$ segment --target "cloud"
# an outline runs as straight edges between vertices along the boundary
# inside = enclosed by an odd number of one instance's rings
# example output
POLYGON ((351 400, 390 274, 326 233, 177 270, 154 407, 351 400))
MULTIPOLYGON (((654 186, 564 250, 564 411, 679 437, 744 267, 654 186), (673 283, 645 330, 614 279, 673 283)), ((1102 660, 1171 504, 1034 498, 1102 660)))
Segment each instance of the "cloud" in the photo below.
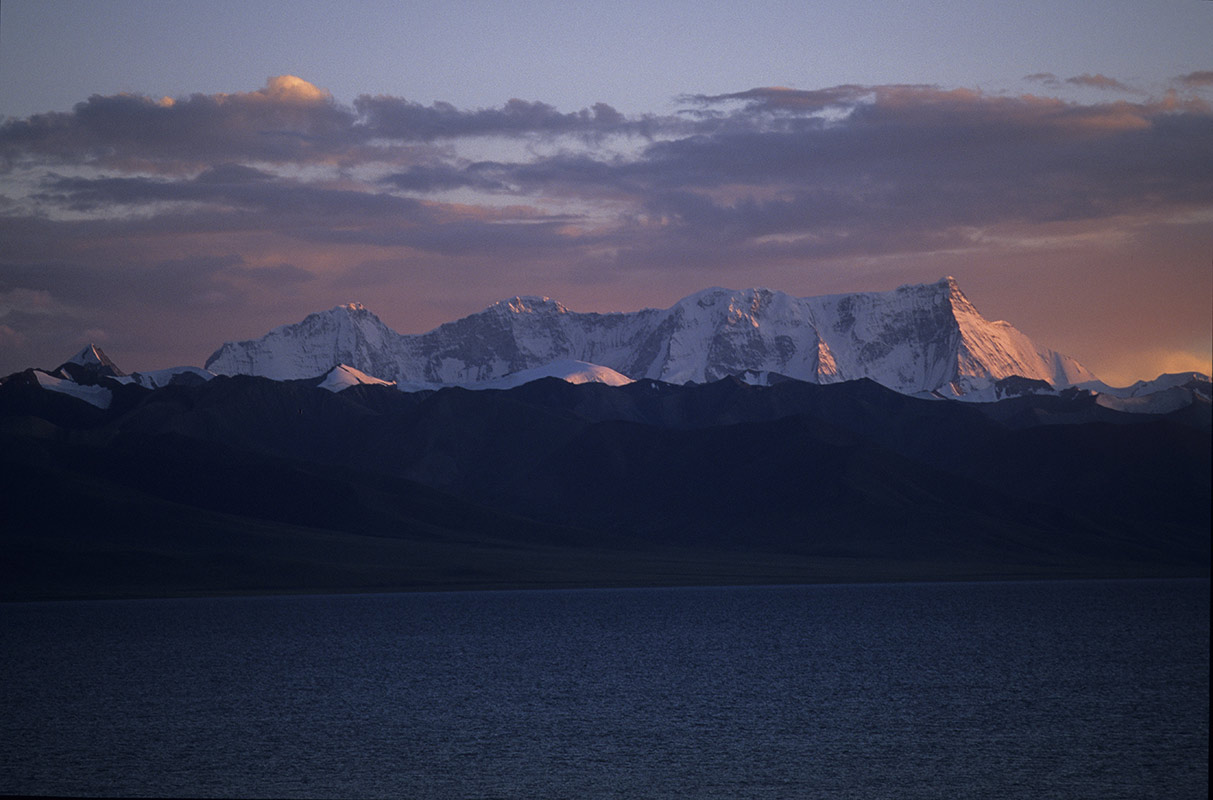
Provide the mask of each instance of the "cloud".
POLYGON ((274 179, 274 175, 259 169, 235 163, 220 163, 207 168, 197 175, 194 180, 198 183, 222 185, 238 184, 270 180, 274 179))
MULTIPOLYGON (((187 176, 44 174, 29 197, 43 216, 66 212, 91 216, 93 225, 76 226, 79 236, 261 232, 326 244, 413 248, 429 252, 531 252, 608 247, 624 253, 662 241, 712 241, 748 254, 775 249, 822 254, 916 251, 963 239, 967 230, 995 225, 1105 219, 1127 214, 1162 214, 1213 205, 1213 113, 1197 99, 1080 104, 1039 96, 1004 97, 916 84, 799 90, 775 87, 683 98, 698 108, 693 134, 670 129, 632 153, 611 153, 591 141, 515 161, 478 161, 460 158, 455 151, 360 181, 334 176, 292 177, 224 157, 187 176), (437 204, 406 195, 462 191, 468 200, 437 204), (525 200, 508 208, 489 198, 506 194, 525 200)), ((546 104, 512 103, 497 111, 462 112, 441 103, 427 108, 392 98, 376 98, 365 125, 419 138, 508 132, 508 136, 628 124, 613 109, 562 115, 546 104)), ((248 104, 330 107, 332 99, 305 82, 273 81, 265 89, 240 98, 248 104)), ((30 231, 44 224, 30 217, 30 231)))
POLYGON ((599 103, 578 112, 564 113, 545 103, 512 99, 500 108, 466 111, 442 101, 428 106, 396 97, 362 95, 353 102, 367 131, 373 137, 402 141, 429 141, 467 137, 551 135, 573 134, 599 136, 611 134, 649 135, 660 125, 649 117, 631 121, 607 104, 599 103))
POLYGON ((1179 77, 1176 80, 1181 84, 1192 87, 1206 87, 1213 86, 1213 70, 1206 70, 1204 71, 1195 71, 1179 77))
MULTIPOLYGON (((1213 204, 1213 172, 1207 158, 1213 118, 1197 105, 1175 114, 1159 104, 1076 105, 1037 97, 1006 98, 918 87, 869 87, 870 102, 857 103, 845 118, 812 127, 735 129, 656 143, 645 150, 642 164, 603 170, 622 174, 635 183, 647 175, 643 201, 650 214, 708 235, 741 239, 781 233, 826 236, 843 227, 856 248, 862 248, 872 232, 892 225, 927 230, 1008 222, 1095 218, 1156 208, 1213 204)), ((583 167, 580 171, 597 183, 608 180, 583 167)))
POLYGON ((390 161, 409 154, 401 145, 465 138, 575 135, 596 137, 619 134, 650 136, 671 122, 652 117, 628 118, 604 102, 576 112, 563 113, 548 104, 514 99, 499 108, 462 110, 442 101, 426 106, 398 97, 359 95, 351 108, 338 104, 329 93, 293 75, 271 77, 264 88, 249 92, 156 99, 135 94, 95 95, 66 112, 49 112, 0 124, 0 160, 6 165, 75 163, 127 171, 188 173, 217 162, 257 162, 273 164, 316 164, 383 159, 390 161))
POLYGON ((284 75, 270 78, 266 87, 254 94, 275 102, 283 103, 314 104, 331 102, 332 98, 330 93, 326 90, 321 89, 302 79, 291 75, 284 75))
MULTIPOLYGON (((46 213, 108 214, 120 225, 123 209, 142 211, 128 225, 209 226, 216 230, 263 229, 310 240, 461 251, 525 242, 527 247, 551 247, 644 235, 699 236, 736 243, 778 235, 851 246, 858 252, 900 230, 907 246, 957 228, 1018 222, 1053 222, 1199 207, 1213 202, 1213 168, 1207 143, 1213 139, 1213 114, 1197 100, 1080 104, 1031 95, 1009 97, 915 85, 839 86, 820 90, 757 88, 729 94, 685 96, 700 112, 693 135, 666 128, 663 136, 628 154, 610 153, 591 142, 518 161, 472 161, 450 154, 359 181, 287 177, 224 157, 187 176, 44 174, 30 197, 46 213), (431 203, 400 193, 468 192, 471 204, 431 203), (502 193, 532 200, 522 218, 486 199, 502 193)), ((614 129, 632 124, 610 108, 564 115, 546 104, 512 101, 501 109, 464 112, 442 103, 424 107, 394 98, 359 99, 362 124, 378 134, 417 139, 614 129)), ((332 109, 331 97, 303 81, 281 79, 257 92, 236 96, 247 105, 332 109)), ((1082 78, 1103 84, 1102 75, 1082 78)))
POLYGON ((451 164, 440 164, 411 166, 407 170, 386 175, 380 179, 381 183, 406 191, 427 193, 462 188, 470 188, 487 191, 505 191, 510 187, 489 175, 494 165, 481 163, 462 167, 451 164))
POLYGON ((1060 79, 1054 73, 1048 72, 1040 72, 1024 76, 1024 80, 1040 83, 1049 88, 1055 88, 1061 85, 1060 79))
POLYGON ((386 193, 334 188, 289 180, 276 180, 259 171, 246 168, 224 166, 203 172, 193 179, 170 179, 147 177, 112 177, 90 178, 49 175, 44 179, 41 190, 33 196, 38 200, 78 212, 107 211, 121 206, 156 205, 161 209, 174 204, 201 204, 223 213, 238 214, 254 211, 263 215, 255 224, 280 223, 284 220, 312 220, 325 224, 366 221, 387 216, 397 221, 424 222, 433 218, 427 206, 415 200, 386 193))
POLYGON ((705 107, 737 102, 741 102, 746 112, 773 112, 812 113, 849 106, 871 92, 869 88, 855 85, 845 85, 817 90, 801 90, 784 87, 760 87, 738 92, 714 95, 694 94, 681 96, 682 101, 705 107))
POLYGON ((294 163, 328 159, 348 151, 363 140, 355 113, 336 104, 328 93, 294 76, 271 78, 266 87, 252 92, 208 95, 194 94, 187 98, 158 100, 138 95, 92 96, 69 112, 50 112, 23 119, 9 119, 0 126, 0 158, 11 165, 29 161, 94 164, 115 168, 188 170, 204 164, 236 159, 275 163, 294 163))
POLYGON ((1101 74, 1091 74, 1085 73, 1081 75, 1067 78, 1065 82, 1069 84, 1107 90, 1132 91, 1129 87, 1117 80, 1101 74))

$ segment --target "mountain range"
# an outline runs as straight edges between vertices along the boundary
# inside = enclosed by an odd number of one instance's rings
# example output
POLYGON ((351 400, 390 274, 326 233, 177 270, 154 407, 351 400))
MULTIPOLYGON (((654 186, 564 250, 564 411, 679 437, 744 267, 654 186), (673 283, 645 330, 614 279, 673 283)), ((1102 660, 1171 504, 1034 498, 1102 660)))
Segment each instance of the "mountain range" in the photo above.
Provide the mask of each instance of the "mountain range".
POLYGON ((1208 575, 1210 513, 1210 383, 1206 375, 1173 375, 1119 389, 1107 388, 1073 360, 1034 345, 1009 325, 982 319, 951 280, 884 293, 800 299, 764 290, 706 290, 667 309, 621 314, 576 314, 551 301, 517 298, 417 337, 397 335, 361 306, 339 306, 251 342, 226 344, 202 367, 126 373, 92 344, 53 370, 29 369, 0 379, 0 482, 5 494, 0 598, 135 596, 263 591, 329 591, 830 581, 1208 575))
POLYGON ((1008 323, 986 321, 950 277, 933 284, 900 287, 893 291, 800 298, 767 289, 708 289, 685 298, 669 308, 623 313, 577 313, 549 298, 516 297, 421 335, 398 335, 361 304, 349 304, 311 315, 299 323, 279 327, 257 340, 225 343, 205 362, 213 373, 256 375, 280 380, 315 377, 341 364, 409 389, 483 385, 526 370, 542 370, 556 362, 578 362, 616 382, 646 378, 672 383, 709 382, 733 375, 778 375, 821 384, 868 378, 901 393, 992 400, 995 382, 1012 376, 1064 387, 1095 380, 1095 376, 1071 358, 1035 344, 1008 323))

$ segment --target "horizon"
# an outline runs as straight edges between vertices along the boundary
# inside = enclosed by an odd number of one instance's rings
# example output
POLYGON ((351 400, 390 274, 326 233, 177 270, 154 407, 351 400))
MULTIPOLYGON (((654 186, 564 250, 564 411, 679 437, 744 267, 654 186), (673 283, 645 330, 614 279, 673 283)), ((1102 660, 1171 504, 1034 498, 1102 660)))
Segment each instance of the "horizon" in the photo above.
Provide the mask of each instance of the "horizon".
POLYGON ((580 312, 661 309, 708 286, 767 287, 798 297, 883 291, 953 275, 985 318, 1009 322, 1039 345, 1064 353, 1116 387, 1174 372, 1213 373, 1213 62, 1213 4, 1104 3, 1096 14, 1076 3, 826 3, 810 12, 781 2, 760 3, 743 14, 723 3, 572 9, 538 0, 497 8, 471 3, 369 3, 344 16, 320 3, 181 4, 16 2, 0 5, 0 344, 0 374, 47 366, 91 341, 143 371, 200 363, 223 342, 249 340, 324 308, 360 301, 401 334, 419 334, 513 296, 549 296, 580 312))

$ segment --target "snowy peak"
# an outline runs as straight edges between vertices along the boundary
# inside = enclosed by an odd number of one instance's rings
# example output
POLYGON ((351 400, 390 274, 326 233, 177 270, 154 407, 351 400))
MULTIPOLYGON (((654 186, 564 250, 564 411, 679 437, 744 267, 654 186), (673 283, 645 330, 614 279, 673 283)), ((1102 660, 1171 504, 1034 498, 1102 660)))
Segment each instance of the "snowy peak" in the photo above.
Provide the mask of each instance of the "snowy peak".
POLYGON ((991 382, 1015 377, 1047 382, 1055 386, 1067 386, 1094 379, 1094 375, 1073 359, 1035 344, 1024 334, 1005 321, 987 321, 958 287, 954 279, 948 278, 938 284, 945 287, 961 339, 957 354, 956 375, 949 387, 960 397, 971 391, 987 388, 991 382))
POLYGON ((352 303, 312 314, 298 324, 278 326, 259 340, 226 343, 207 360, 205 368, 217 374, 251 374, 280 380, 321 376, 338 364, 356 365, 364 372, 391 380, 394 362, 390 355, 398 346, 399 335, 385 326, 379 318, 360 304, 352 303))
POLYGON ((600 383, 610 386, 622 386, 633 382, 630 378, 608 367, 570 359, 560 359, 538 367, 519 371, 490 381, 477 384, 467 387, 477 389, 509 389, 545 378, 557 378, 571 384, 600 383))
POLYGON ((356 385, 372 385, 395 386, 394 382, 386 381, 369 375, 346 364, 339 364, 328 372, 318 386, 323 389, 336 393, 356 385))
POLYGON ((105 353, 101 348, 94 343, 90 343, 70 358, 55 371, 62 372, 77 381, 81 375, 89 375, 95 378, 101 376, 120 377, 125 375, 105 353))
POLYGON ((548 297, 532 296, 516 296, 510 299, 499 301, 490 306, 489 310, 504 314, 535 314, 554 313, 561 314, 568 313, 568 308, 548 297))
POLYGON ((713 381, 749 370, 776 372, 816 382, 819 378, 820 342, 812 312, 804 302, 784 293, 762 288, 754 288, 737 291, 713 287, 685 298, 668 310, 664 325, 670 332, 663 357, 649 368, 643 376, 676 383, 713 381))
POLYGON ((1107 395, 1124 398, 1144 396, 1177 387, 1188 388, 1209 397, 1210 376, 1197 372, 1183 372, 1181 373, 1165 373, 1152 380, 1140 380, 1127 387, 1112 387, 1098 380, 1080 383, 1079 387, 1107 395))
POLYGON ((737 291, 715 287, 680 300, 674 307, 686 316, 705 316, 720 328, 739 327, 759 327, 765 319, 777 320, 795 312, 799 302, 790 295, 765 288, 753 288, 737 291))

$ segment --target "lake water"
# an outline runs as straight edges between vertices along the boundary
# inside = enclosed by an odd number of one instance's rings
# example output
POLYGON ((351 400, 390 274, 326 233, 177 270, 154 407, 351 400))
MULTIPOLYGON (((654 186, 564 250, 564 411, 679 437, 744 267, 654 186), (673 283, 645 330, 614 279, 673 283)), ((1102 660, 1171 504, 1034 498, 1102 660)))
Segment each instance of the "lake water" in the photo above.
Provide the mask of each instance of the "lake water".
POLYGON ((1206 798, 1209 742, 1209 581, 1201 580, 873 585, 232 598, 12 604, 0 606, 0 793, 214 797, 603 798, 663 797, 732 798, 1206 798))

